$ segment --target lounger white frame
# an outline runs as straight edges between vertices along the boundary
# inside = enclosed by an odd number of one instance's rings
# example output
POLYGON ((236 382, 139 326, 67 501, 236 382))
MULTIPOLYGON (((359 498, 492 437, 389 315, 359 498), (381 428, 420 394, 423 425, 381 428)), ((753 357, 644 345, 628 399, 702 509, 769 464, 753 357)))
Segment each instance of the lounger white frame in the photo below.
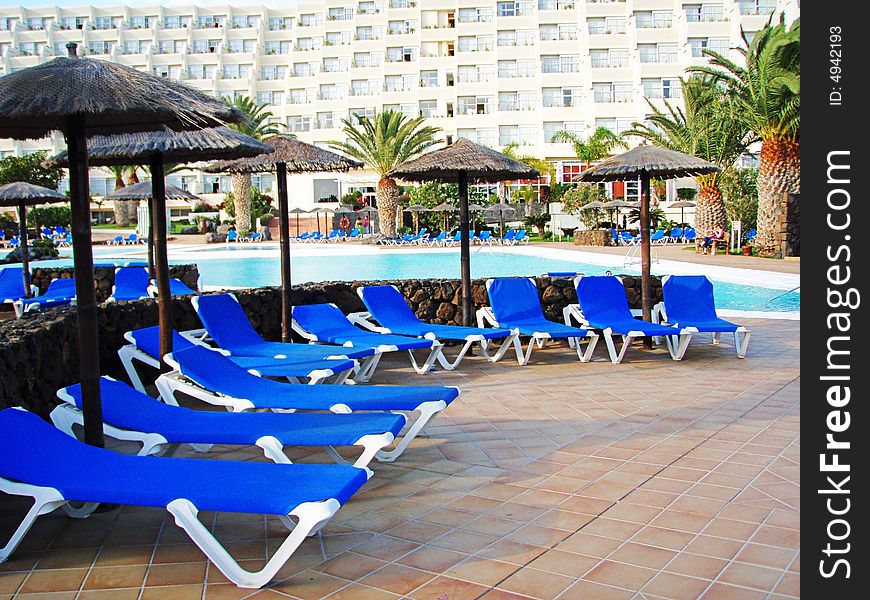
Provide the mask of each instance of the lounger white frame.
MULTIPOLYGON (((355 359, 351 359, 345 355, 337 354, 328 358, 351 360, 355 360, 354 377, 354 381, 363 383, 368 382, 373 375, 380 360, 380 354, 376 352, 373 355, 366 357, 360 361, 355 359)), ((191 330, 189 333, 200 336, 197 338, 203 342, 209 338, 207 330, 203 328, 199 330, 191 330)), ((193 296, 191 300, 194 310, 198 312, 199 296, 193 296)), ((223 349, 218 346, 212 346, 228 356, 233 356, 230 351, 223 349)), ((236 302, 240 304, 237 297, 232 292, 223 292, 227 295, 233 298, 236 302)), ((285 356, 279 354, 274 358, 285 358, 285 356)), ((335 383, 341 383, 345 381, 346 377, 335 383)), ((353 383, 353 381, 348 381, 348 383, 353 383)))
MULTIPOLYGON (((608 327, 602 331, 612 364, 621 363, 633 339, 648 337, 641 331, 635 330, 622 334, 615 333, 608 327), (614 336, 623 336, 622 347, 617 352, 614 336)), ((682 359, 687 349, 692 336, 697 330, 691 326, 677 330, 675 327, 676 334, 672 336, 663 336, 670 355, 673 360, 678 361, 682 359)), ((581 326, 592 329, 592 327, 584 316, 579 304, 569 304, 563 310, 563 318, 566 325, 572 325, 572 319, 577 321, 581 326)), ((575 290, 583 275, 574 278, 573 283, 575 290)), ((632 314, 636 316, 640 312, 636 309, 632 309, 632 314)), ((658 336, 652 336, 655 343, 659 343, 658 336)), ((618 281, 622 282, 621 278, 615 277, 618 281)))
MULTIPOLYGON (((544 332, 534 332, 529 338, 527 349, 523 353, 519 330, 514 329, 510 330, 516 333, 513 344, 519 365, 525 366, 528 362, 535 345, 540 349, 544 348, 547 342, 553 339, 550 333, 544 332)), ((574 348, 581 362, 589 362, 600 337, 592 329, 587 329, 588 335, 582 338, 577 337, 565 338, 569 343, 569 347, 574 348), (585 351, 581 348, 580 339, 589 340, 585 351)), ((479 309, 476 313, 478 327, 484 328, 487 324, 497 328, 508 328, 499 324, 490 305, 479 309)), ((484 283, 488 292, 493 279, 489 279, 484 283)), ((536 286, 538 286, 534 278, 528 278, 536 286)))
MULTIPOLYGON (((158 290, 156 280, 151 280, 147 289, 150 298, 157 298, 158 294, 158 290)), ((203 291, 202 276, 201 274, 198 274, 196 284, 196 289, 191 291, 191 295, 201 295, 203 291)))
MULTIPOLYGON (((251 410, 261 410, 248 400, 224 395, 204 388, 182 374, 178 363, 170 354, 163 358, 175 371, 163 374, 156 380, 155 384, 164 402, 171 405, 179 406, 174 393, 179 392, 213 405, 224 407, 231 412, 241 412, 251 410)), ((374 456, 381 462, 393 462, 402 454, 410 443, 432 418, 447 407, 447 403, 442 400, 422 402, 412 410, 420 413, 419 417, 414 421, 392 451, 378 450, 374 456)), ((336 404, 329 407, 330 411, 339 414, 349 414, 353 412, 351 408, 345 404, 336 404)), ((274 412, 295 412, 295 409, 274 409, 274 412)), ((405 416, 407 422, 408 416, 402 411, 390 411, 405 416)), ((460 388, 454 387, 460 394, 460 388)))
MULTIPOLYGON (((412 368, 419 374, 426 374, 431 371, 434 363, 443 349, 443 344, 435 340, 429 353, 423 362, 419 364, 412 350, 407 350, 412 368)), ((291 322, 292 329, 299 335, 311 343, 322 343, 316 335, 303 328, 294 318, 291 322)), ((385 353, 398 352, 398 346, 387 344, 381 344, 375 348, 376 354, 379 360, 385 353)), ((353 348, 355 347, 346 343, 341 346, 353 348)), ((339 308, 333 303, 329 303, 332 307, 339 308)), ((374 366, 370 370, 374 372, 374 366)))
MULTIPOLYGON (((11 300, 16 318, 21 318, 25 313, 38 310, 41 304, 40 302, 29 303, 25 306, 22 298, 11 300)), ((77 299, 74 295, 70 300, 69 306, 76 306, 77 299)), ((36 290, 37 294, 30 299, 40 297, 38 288, 32 284, 31 288, 36 290)), ((52 282, 60 278, 52 278, 52 282)))
MULTIPOLYGON (((260 572, 245 571, 198 518, 198 509, 190 500, 178 498, 168 503, 166 508, 173 516, 177 525, 186 531, 192 540, 227 578, 239 587, 255 589, 262 587, 270 582, 307 537, 316 534, 335 514, 341 506, 337 499, 331 498, 320 501, 301 503, 281 520, 286 523, 290 517, 296 517, 297 521, 291 532, 260 572)), ((47 486, 39 486, 13 481, 0 476, 0 491, 13 495, 31 497, 34 503, 5 546, 0 549, 0 563, 5 562, 16 549, 39 516, 49 513, 65 505, 69 502, 58 489, 47 486)), ((89 502, 85 506, 96 507, 97 503, 89 502)))
MULTIPOLYGON (((739 326, 733 334, 737 356, 741 359, 745 358, 751 334, 751 330, 744 326, 739 326)), ((660 302, 652 307, 652 316, 653 322, 669 325, 674 325, 667 318, 664 302, 660 302)), ((719 345, 721 341, 722 332, 712 332, 712 345, 719 345)), ((663 285, 671 275, 663 276, 662 283, 663 285)))
MULTIPOLYGON (((102 431, 109 437, 123 441, 129 441, 141 444, 141 449, 136 453, 140 456, 163 454, 169 442, 161 434, 124 429, 105 423, 102 431)), ((56 428, 77 439, 74 426, 84 427, 83 414, 76 406, 75 399, 62 388, 57 391, 57 397, 65 403, 58 405, 49 415, 56 428)), ((366 471, 369 478, 374 472, 367 466, 374 458, 376 454, 394 442, 394 436, 390 431, 379 434, 368 434, 360 437, 350 445, 362 447, 362 452, 352 465, 366 471)), ((256 445, 262 449, 266 458, 280 464, 293 464, 284 451, 284 444, 274 436, 265 435, 256 440, 256 445)), ((197 452, 208 453, 216 444, 190 443, 189 445, 197 452)), ((339 462, 350 464, 341 457, 333 446, 325 446, 328 454, 339 462)), ((162 401, 155 398, 155 402, 162 401)))

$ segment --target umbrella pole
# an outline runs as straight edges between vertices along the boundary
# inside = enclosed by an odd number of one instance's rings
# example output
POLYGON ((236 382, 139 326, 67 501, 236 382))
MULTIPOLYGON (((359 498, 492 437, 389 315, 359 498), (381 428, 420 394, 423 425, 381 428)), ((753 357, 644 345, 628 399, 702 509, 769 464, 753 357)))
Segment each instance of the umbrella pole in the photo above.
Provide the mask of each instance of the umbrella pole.
POLYGON ((289 342, 291 337, 292 291, 291 266, 289 235, 289 218, 286 164, 282 162, 277 162, 276 167, 279 207, 279 243, 281 268, 282 328, 282 342, 289 342))
MULTIPOLYGON (((649 221, 650 183, 650 175, 645 169, 641 174, 641 194, 640 217, 641 234, 642 296, 642 317, 644 321, 651 322, 651 255, 649 221)), ((651 339, 647 337, 644 342, 645 346, 651 348, 651 339)))
POLYGON ((147 249, 148 255, 147 259, 148 267, 149 279, 153 279, 157 276, 155 275, 154 254, 154 238, 153 215, 154 211, 153 202, 153 198, 149 198, 147 201, 149 218, 148 227, 147 249))
POLYGON ((100 391, 100 373, 97 310, 91 236, 90 201, 88 182, 87 148, 83 122, 75 118, 70 118, 64 131, 68 150, 71 207, 71 223, 74 261, 79 365, 79 376, 82 393, 82 406, 85 443, 99 447, 104 447, 102 410, 100 391))
POLYGON ((30 286, 29 255, 26 216, 26 208, 23 200, 19 205, 18 209, 19 213, 19 236, 21 252, 22 268, 22 272, 25 298, 30 298, 30 286))
POLYGON ((458 177, 460 220, 460 252, 461 274, 462 304, 462 313, 463 325, 467 327, 472 326, 473 314, 471 283, 470 258, 469 223, 467 171, 460 171, 458 177))
POLYGON ((153 215, 151 221, 151 228, 154 236, 155 264, 155 271, 158 294, 158 309, 160 332, 160 356, 163 357, 172 352, 172 299, 169 282, 166 233, 165 185, 164 176, 164 166, 162 154, 156 154, 151 156, 150 165, 152 180, 152 201, 153 215))

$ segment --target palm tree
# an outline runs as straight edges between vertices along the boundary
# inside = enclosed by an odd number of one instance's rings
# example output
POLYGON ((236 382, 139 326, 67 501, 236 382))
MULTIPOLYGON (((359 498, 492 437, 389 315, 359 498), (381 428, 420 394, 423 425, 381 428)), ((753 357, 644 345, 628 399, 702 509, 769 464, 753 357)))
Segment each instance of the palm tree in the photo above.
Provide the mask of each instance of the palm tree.
MULTIPOLYGON (((502 153, 514 159, 524 163, 538 170, 542 175, 546 174, 551 186, 555 181, 556 173, 554 164, 546 160, 529 155, 519 154, 517 151, 520 145, 515 142, 511 142, 502 148, 502 153)), ((522 197, 526 202, 526 215, 530 217, 532 203, 538 199, 538 191, 535 189, 533 195, 527 191, 522 193, 522 197)), ((501 186, 505 182, 499 182, 501 186)))
MULTIPOLYGON (((268 108, 268 104, 259 104, 252 98, 248 96, 238 96, 233 99, 225 98, 225 100, 244 115, 245 119, 241 123, 229 125, 234 129, 253 138, 263 140, 278 134, 279 130, 270 120, 274 114, 268 108)), ((236 227, 238 231, 244 233, 251 230, 251 194, 252 180, 250 174, 241 174, 233 173, 231 176, 236 227)))
MULTIPOLYGON (((715 164, 724 170, 730 169, 754 138, 737 114, 739 106, 723 88, 714 84, 706 77, 694 76, 686 80, 681 79, 684 107, 675 107, 666 101, 664 111, 647 101, 653 113, 645 123, 634 123, 631 130, 624 132, 624 136, 637 136, 663 147, 699 157, 715 164)), ((722 172, 695 177, 699 187, 695 215, 695 226, 704 234, 719 227, 725 229, 727 218, 723 196, 719 185, 722 172)))
POLYGON ((776 252, 776 235, 785 194, 800 194, 800 19, 796 20, 789 29, 782 14, 778 23, 772 26, 771 21, 748 42, 744 31, 743 38, 747 47, 738 49, 743 59, 741 65, 716 52, 705 51, 710 58, 710 65, 693 67, 692 71, 711 76, 715 81, 724 83, 737 102, 739 116, 748 128, 760 137, 762 142, 758 179, 759 201, 756 246, 760 253, 771 255, 776 252))
POLYGON ((389 237, 394 237, 396 232, 395 219, 400 203, 398 185, 388 174, 401 164, 438 143, 436 136, 441 128, 424 125, 425 117, 410 118, 398 111, 386 110, 370 118, 359 115, 342 120, 344 134, 349 138, 346 142, 336 141, 329 142, 332 148, 360 161, 373 168, 380 176, 377 188, 378 215, 382 233, 389 237))
POLYGON ((621 138, 605 127, 598 127, 592 135, 585 140, 573 132, 562 130, 556 132, 552 138, 553 142, 564 142, 572 145, 575 153, 580 161, 584 162, 587 168, 594 162, 608 157, 614 149, 619 147, 628 148, 621 138))
MULTIPOLYGON (((115 223, 120 226, 125 227, 129 225, 132 221, 132 216, 135 212, 134 206, 137 202, 128 200, 113 200, 113 211, 115 223)), ((126 165, 109 166, 108 169, 115 176, 115 183, 114 190, 116 191, 127 186, 124 179, 131 172, 135 173, 136 166, 126 165)))

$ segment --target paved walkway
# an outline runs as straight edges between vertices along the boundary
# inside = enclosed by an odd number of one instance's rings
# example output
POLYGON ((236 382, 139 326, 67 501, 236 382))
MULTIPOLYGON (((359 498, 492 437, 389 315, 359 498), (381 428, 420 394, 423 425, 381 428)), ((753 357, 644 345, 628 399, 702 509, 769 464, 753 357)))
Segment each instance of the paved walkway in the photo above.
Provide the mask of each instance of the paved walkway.
MULTIPOLYGON (((747 360, 737 360, 731 349, 694 342, 683 362, 672 362, 664 352, 632 348, 624 365, 610 365, 599 351, 594 362, 580 365, 574 355, 558 344, 533 355, 533 364, 522 369, 508 360, 493 365, 476 358, 465 361, 457 372, 411 377, 404 361, 387 360, 374 383, 438 382, 461 386, 464 392, 396 464, 373 464, 375 475, 318 538, 309 539, 267 591, 240 590, 229 584, 161 510, 128 508, 76 522, 55 514, 41 518, 19 551, 0 568, 0 598, 91 598, 314 598, 513 599, 782 599, 799 597, 799 323, 782 321, 749 321, 754 333, 747 360)), ((250 568, 258 568, 284 532, 277 520, 221 514, 214 520, 214 532, 250 568)), ((19 499, 0 496, 0 535, 7 536, 12 520, 27 508, 19 499)), ((260 451, 223 448, 212 459, 263 460, 260 451)), ((324 462, 325 455, 300 452, 293 458, 324 462)), ((175 455, 193 455, 183 447, 175 455)))

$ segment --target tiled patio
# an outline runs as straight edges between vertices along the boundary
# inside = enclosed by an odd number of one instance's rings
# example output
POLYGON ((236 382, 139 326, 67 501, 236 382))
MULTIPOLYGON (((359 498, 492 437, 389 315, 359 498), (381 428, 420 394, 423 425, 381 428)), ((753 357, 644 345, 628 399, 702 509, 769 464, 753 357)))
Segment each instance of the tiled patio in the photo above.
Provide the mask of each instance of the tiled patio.
MULTIPOLYGON (((441 382, 462 387, 463 395, 396 464, 374 464, 375 475, 318 538, 309 539, 268 590, 241 590, 229 584, 161 510, 128 508, 75 522, 57 514, 43 517, 10 561, 0 566, 0 598, 163 599, 235 598, 370 599, 402 597, 427 600, 476 598, 653 599, 770 599, 799 597, 799 324, 791 321, 747 321, 754 331, 748 359, 739 361, 730 350, 694 342, 682 363, 672 362, 664 352, 629 351, 626 364, 610 365, 601 348, 594 363, 582 364, 560 345, 535 354, 531 366, 522 369, 507 359, 495 365, 468 359, 457 372, 417 378, 397 360, 384 364, 375 383, 441 382)), ((278 520, 219 514, 214 521, 215 533, 248 568, 258 568, 285 531, 278 520)), ((6 540, 12 514, 18 518, 26 507, 19 499, 1 496, 0 531, 6 540)), ((263 460, 258 450, 226 451, 220 458, 263 460)), ((326 460, 322 454, 304 460, 326 460)), ((175 455, 192 454, 183 447, 175 455)))

